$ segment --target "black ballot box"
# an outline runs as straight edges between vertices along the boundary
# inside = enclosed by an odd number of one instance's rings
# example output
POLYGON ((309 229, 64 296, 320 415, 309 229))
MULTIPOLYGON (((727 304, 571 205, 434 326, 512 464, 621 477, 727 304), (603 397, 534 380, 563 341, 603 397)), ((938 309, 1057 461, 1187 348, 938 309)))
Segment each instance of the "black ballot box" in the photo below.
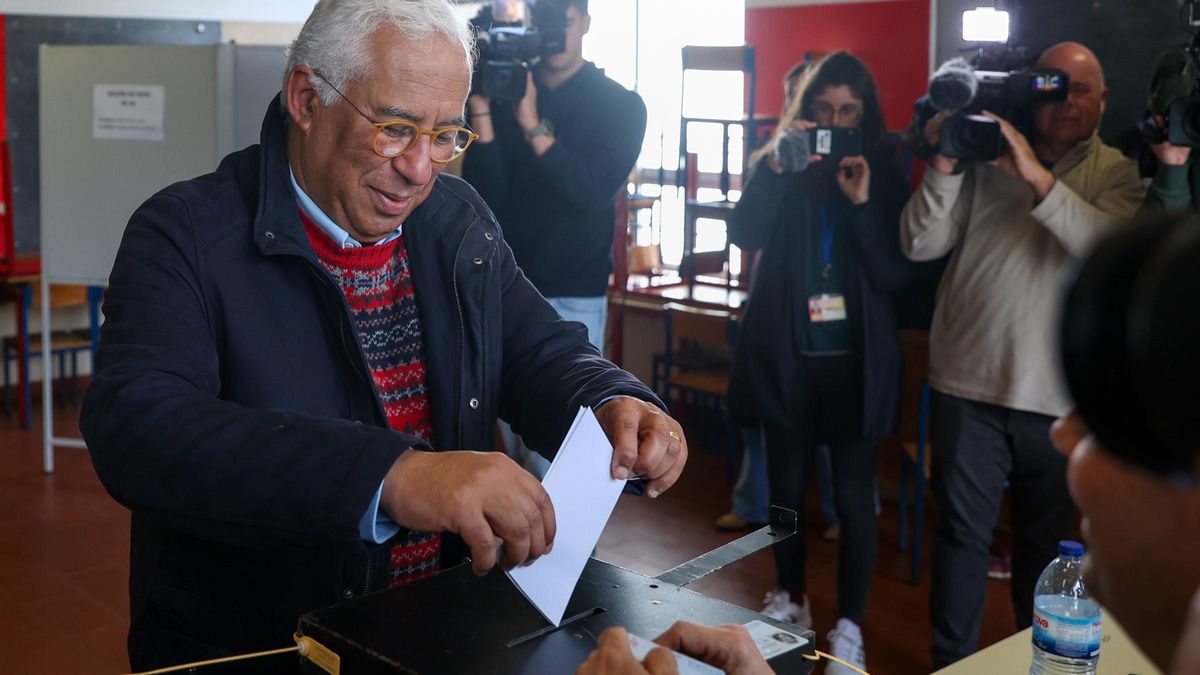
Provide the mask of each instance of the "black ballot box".
MULTIPOLYGON (((559 627, 550 624, 499 569, 477 578, 468 564, 452 568, 438 575, 308 614, 300 618, 298 631, 339 656, 342 674, 395 674, 426 675, 507 674, 540 675, 574 672, 595 648, 600 632, 616 625, 650 640, 681 619, 706 625, 745 624, 778 640, 803 645, 771 656, 768 662, 777 673, 810 674, 814 663, 803 656, 814 654, 815 640, 812 631, 770 619, 758 613, 594 559, 588 561, 559 627)), ((325 672, 304 659, 301 672, 316 675, 325 672)))

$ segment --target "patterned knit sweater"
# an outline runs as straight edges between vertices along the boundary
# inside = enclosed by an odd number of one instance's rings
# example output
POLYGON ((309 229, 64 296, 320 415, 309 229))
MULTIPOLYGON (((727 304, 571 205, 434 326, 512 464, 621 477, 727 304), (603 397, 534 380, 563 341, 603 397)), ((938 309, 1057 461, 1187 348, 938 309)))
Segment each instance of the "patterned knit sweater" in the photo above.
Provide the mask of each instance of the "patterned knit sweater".
MULTIPOLYGON (((427 396, 422 332, 413 283, 403 236, 385 244, 355 248, 340 248, 301 211, 306 233, 319 260, 341 289, 348 304, 356 333, 391 429, 428 441, 432 439, 432 420, 427 396)), ((434 574, 438 568, 442 540, 440 534, 401 531, 402 535, 390 552, 390 585, 394 586, 434 574)))

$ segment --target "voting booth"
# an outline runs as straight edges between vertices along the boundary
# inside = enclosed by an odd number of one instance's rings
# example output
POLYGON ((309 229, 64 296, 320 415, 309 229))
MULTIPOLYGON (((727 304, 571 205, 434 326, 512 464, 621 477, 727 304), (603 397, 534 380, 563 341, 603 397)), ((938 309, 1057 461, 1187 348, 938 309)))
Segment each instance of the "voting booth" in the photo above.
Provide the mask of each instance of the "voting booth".
MULTIPOLYGON (((40 45, 39 50, 39 118, 40 236, 42 297, 49 297, 50 284, 74 284, 105 287, 128 218, 143 201, 173 182, 210 173, 225 154, 257 142, 267 104, 281 88, 285 62, 284 47, 224 44, 202 46, 90 45, 40 45)), ((54 406, 43 405, 44 471, 53 472, 55 446, 85 448, 82 439, 54 437, 54 406)), ((43 401, 52 400, 52 359, 43 359, 43 401)), ((50 325, 49 304, 42 304, 42 326, 50 325)))

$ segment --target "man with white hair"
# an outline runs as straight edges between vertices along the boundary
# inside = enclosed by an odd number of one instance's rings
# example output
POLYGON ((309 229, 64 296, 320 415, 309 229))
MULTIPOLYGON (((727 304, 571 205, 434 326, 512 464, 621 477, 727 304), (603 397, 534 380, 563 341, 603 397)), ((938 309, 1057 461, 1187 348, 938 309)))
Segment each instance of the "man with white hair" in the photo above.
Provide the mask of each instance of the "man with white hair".
POLYGON ((591 406, 613 444, 612 477, 643 476, 651 498, 672 486, 687 460, 682 430, 644 385, 600 357, 580 324, 563 321, 518 270, 495 219, 472 188, 441 170, 475 139, 462 122, 472 63, 472 37, 447 0, 321 0, 292 46, 282 91, 266 112, 259 144, 227 156, 213 173, 168 187, 145 202, 130 219, 112 272, 96 374, 80 420, 98 475, 113 496, 132 510, 129 657, 137 670, 288 645, 298 617, 305 612, 429 574, 461 560, 465 542, 476 574, 526 563, 551 550, 556 528, 553 506, 539 482, 494 448, 495 420, 501 415, 542 447, 556 447, 581 406, 591 406))
MULTIPOLYGON (((1143 198, 1135 164, 1101 142, 1096 133, 1108 95, 1100 62, 1083 44, 1065 42, 1047 49, 1038 60, 1039 67, 1061 69, 1069 75, 1069 96, 1062 102, 1034 104, 1031 139, 996 115, 1007 149, 996 162, 964 162, 938 154, 931 159, 922 183, 901 214, 901 244, 911 260, 931 260, 952 253, 938 290, 930 341, 930 383, 934 391, 932 410, 932 486, 939 516, 934 536, 931 605, 934 667, 944 666, 976 650, 986 589, 989 546, 1007 483, 1011 490, 1013 546, 1012 598, 1018 629, 1031 625, 1034 586, 1041 571, 1055 555, 1056 543, 1071 533, 1075 512, 1066 485, 1066 462, 1049 441, 1050 424, 1071 406, 1066 386, 1058 372, 1054 340, 1061 268, 1088 248, 1104 231, 1134 213, 1143 198)), ((923 131, 936 148, 944 112, 932 119, 923 131)))

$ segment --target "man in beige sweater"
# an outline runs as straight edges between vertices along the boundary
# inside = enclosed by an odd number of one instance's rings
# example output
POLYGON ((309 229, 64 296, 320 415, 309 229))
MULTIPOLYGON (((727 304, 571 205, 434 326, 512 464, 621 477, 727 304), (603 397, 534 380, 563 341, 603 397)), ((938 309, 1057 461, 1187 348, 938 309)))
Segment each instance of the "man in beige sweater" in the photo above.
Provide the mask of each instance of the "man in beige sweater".
MULTIPOLYGON (((1078 43, 1062 43, 1044 51, 1037 65, 1066 71, 1070 78, 1070 95, 1064 102, 1035 104, 1031 140, 998 116, 1007 149, 997 162, 961 162, 938 154, 931 159, 922 184, 901 213, 901 241, 905 254, 915 261, 932 260, 954 251, 941 282, 931 334, 930 382, 933 388, 932 483, 939 514, 934 543, 931 609, 934 667, 942 667, 977 650, 991 535, 997 519, 1007 479, 1012 491, 1013 566, 1012 597, 1019 629, 1031 624, 1034 586, 1042 568, 1055 556, 1057 541, 1071 532, 1075 512, 1065 483, 1065 459, 1053 449, 1048 433, 1053 419, 1069 410, 1070 401, 1058 369, 1055 344, 1060 272, 1067 262, 1082 255, 1096 238, 1134 213, 1144 196, 1134 163, 1101 142, 1096 134, 1108 94, 1100 64, 1092 52, 1078 43)), ((943 113, 926 125, 925 136, 936 147, 943 113)))

